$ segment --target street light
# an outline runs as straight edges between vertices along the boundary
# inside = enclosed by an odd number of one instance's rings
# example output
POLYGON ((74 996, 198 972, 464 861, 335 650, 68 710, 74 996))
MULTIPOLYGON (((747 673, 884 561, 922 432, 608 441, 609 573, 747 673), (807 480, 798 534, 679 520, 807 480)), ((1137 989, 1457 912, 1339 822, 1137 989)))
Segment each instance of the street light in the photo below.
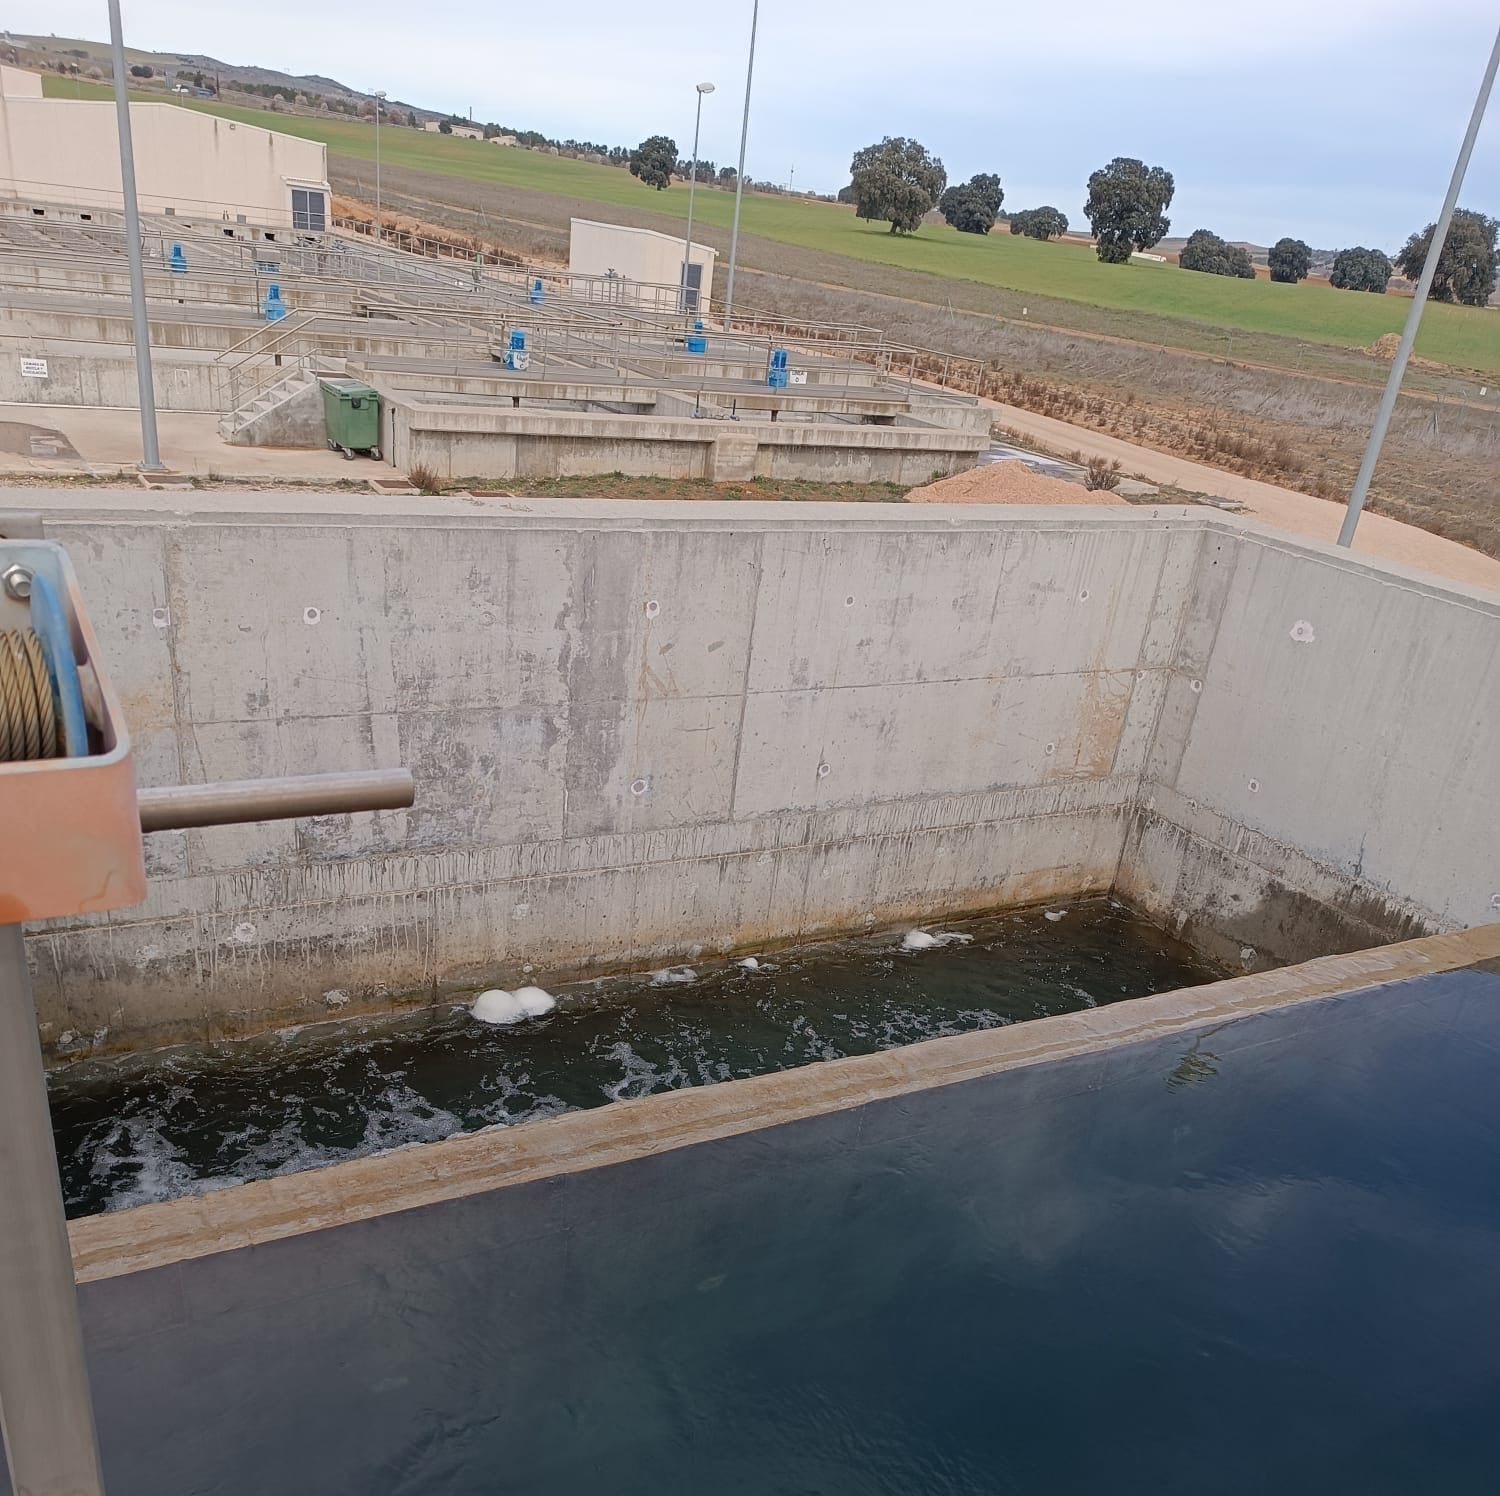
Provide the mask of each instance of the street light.
POLYGON ((165 471, 160 458, 143 266, 142 246, 136 188, 128 88, 119 0, 109 0, 112 60, 121 170, 122 201, 132 313, 133 334, 143 455, 139 468, 146 473, 165 471))
POLYGON ((736 185, 736 191, 723 322, 723 329, 726 335, 730 332, 732 315, 739 229, 743 187, 756 36, 758 21, 758 0, 754 0, 745 92, 744 109, 736 185))
POLYGON ((380 118, 386 93, 377 89, 372 95, 375 106, 375 172, 376 220, 375 225, 377 242, 383 242, 383 225, 381 215, 381 167, 380 144, 380 118))
POLYGON ((686 236, 686 251, 681 277, 682 299, 682 310, 688 310, 688 295, 691 266, 694 205, 698 159, 702 106, 704 97, 716 90, 712 82, 703 82, 696 85, 697 101, 696 112, 686 236))

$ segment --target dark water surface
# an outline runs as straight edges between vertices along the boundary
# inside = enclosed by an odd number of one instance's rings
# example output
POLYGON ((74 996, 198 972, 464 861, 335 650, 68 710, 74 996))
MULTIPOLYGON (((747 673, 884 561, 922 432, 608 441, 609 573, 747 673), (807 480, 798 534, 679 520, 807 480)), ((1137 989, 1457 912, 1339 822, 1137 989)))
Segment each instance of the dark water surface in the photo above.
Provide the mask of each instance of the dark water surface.
POLYGON ((1056 923, 1037 910, 938 928, 971 935, 971 942, 906 953, 890 935, 776 955, 757 971, 705 967, 690 981, 627 979, 562 990, 557 1011, 513 1027, 488 1027, 451 1005, 398 1018, 321 1024, 265 1038, 74 1065, 51 1078, 53 1119, 68 1210, 78 1216, 298 1170, 401 1145, 682 1087, 709 1084, 1093 1006, 1215 979, 1219 974, 1111 899, 1072 904, 1056 923))
POLYGON ((1429 977, 893 1099, 637 1160, 494 1191, 83 1287, 82 1302, 110 1496, 856 1496, 1493 1496, 1500 1459, 1500 979, 1480 970, 1429 977))

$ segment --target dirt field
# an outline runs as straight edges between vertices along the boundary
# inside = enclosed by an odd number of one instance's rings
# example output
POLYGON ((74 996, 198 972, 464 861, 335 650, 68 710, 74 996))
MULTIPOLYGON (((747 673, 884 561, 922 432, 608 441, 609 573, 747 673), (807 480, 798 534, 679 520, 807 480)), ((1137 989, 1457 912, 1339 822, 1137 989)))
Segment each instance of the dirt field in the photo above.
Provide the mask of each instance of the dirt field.
MULTIPOLYGON (((743 299, 793 317, 879 326, 895 339, 984 359, 990 367, 984 393, 1007 404, 1329 499, 1348 494, 1389 364, 1375 352, 1299 344, 1266 335, 1224 334, 1196 325, 1033 298, 1024 305, 1013 294, 741 236, 743 299), (1171 349, 1150 340, 1155 333, 1172 337, 1171 349)), ((1374 482, 1370 508, 1500 556, 1500 396, 1449 371, 1411 370, 1374 482)), ((563 259, 570 216, 611 217, 599 204, 468 182, 462 205, 445 201, 454 183, 411 169, 386 169, 383 200, 419 219, 476 234, 525 255, 563 259)), ((369 199, 374 176, 366 164, 333 157, 329 169, 338 190, 369 199)))

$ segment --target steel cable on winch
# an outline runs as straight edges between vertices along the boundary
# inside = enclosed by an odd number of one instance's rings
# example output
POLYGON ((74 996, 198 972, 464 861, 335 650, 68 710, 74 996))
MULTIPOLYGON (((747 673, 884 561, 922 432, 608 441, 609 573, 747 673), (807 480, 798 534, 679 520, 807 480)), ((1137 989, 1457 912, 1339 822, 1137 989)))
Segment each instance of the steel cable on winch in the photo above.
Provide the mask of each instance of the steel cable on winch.
POLYGON ((58 754, 58 730, 53 692, 42 644, 36 632, 29 628, 0 630, 0 762, 18 762, 55 758, 58 754))

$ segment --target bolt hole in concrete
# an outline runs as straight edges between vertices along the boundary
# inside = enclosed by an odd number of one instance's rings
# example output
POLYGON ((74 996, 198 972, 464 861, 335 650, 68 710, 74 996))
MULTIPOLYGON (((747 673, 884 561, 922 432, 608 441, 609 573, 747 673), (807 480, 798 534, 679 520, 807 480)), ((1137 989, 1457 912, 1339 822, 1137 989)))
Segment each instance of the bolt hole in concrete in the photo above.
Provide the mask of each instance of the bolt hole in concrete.
POLYGON ((645 606, 645 614, 648 619, 654 619, 660 614, 660 603, 656 600, 649 600, 645 606))
POLYGON ((514 1026, 491 1027, 452 1003, 396 1017, 341 1019, 256 1039, 78 1063, 51 1076, 54 1123, 68 1209, 76 1216, 185 1195, 492 1125, 504 1125, 666 1090, 704 1085, 1105 1004, 1216 979, 1222 974, 1112 899, 1073 902, 1060 923, 1038 909, 932 929, 937 944, 903 950, 904 930, 760 957, 753 971, 730 961, 672 969, 670 981, 650 974, 553 989, 557 1010, 514 1026))

